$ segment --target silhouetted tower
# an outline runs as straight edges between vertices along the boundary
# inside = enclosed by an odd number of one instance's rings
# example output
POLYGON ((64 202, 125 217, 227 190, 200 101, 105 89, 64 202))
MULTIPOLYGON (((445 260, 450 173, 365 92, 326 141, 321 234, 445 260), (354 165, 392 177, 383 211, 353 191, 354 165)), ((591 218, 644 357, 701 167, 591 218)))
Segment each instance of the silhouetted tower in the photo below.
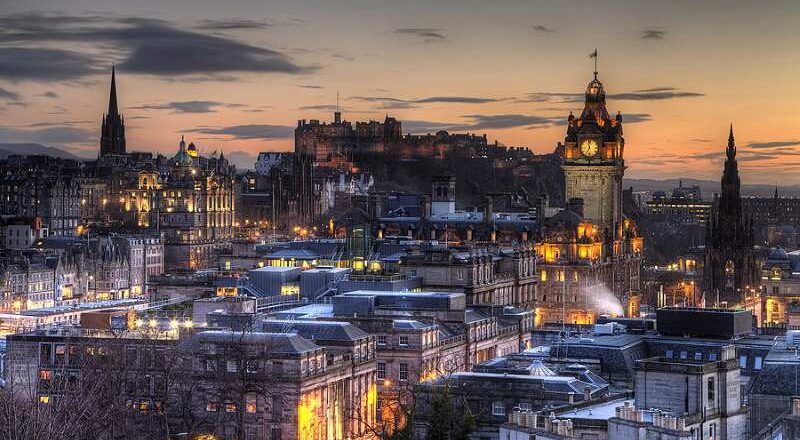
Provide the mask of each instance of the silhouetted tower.
POLYGON ((115 79, 115 70, 112 66, 112 74, 108 113, 104 115, 101 130, 100 153, 100 157, 110 154, 124 154, 126 151, 126 147, 124 123, 124 119, 119 113, 117 101, 115 79))
POLYGON ((726 159, 721 184, 721 194, 715 200, 711 217, 707 225, 705 250, 704 281, 707 302, 712 303, 718 294, 720 300, 736 303, 748 294, 748 290, 757 288, 756 267, 752 221, 752 217, 747 215, 743 210, 740 194, 740 184, 733 131, 731 126, 726 153, 726 159))

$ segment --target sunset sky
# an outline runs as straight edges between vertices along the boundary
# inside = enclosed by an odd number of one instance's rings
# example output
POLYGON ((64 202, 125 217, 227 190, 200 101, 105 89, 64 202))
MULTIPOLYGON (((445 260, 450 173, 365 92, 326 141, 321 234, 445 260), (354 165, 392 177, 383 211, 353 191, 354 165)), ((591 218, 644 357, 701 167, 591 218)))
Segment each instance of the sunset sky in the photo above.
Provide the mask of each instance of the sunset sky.
POLYGON ((538 153, 549 152, 564 136, 567 113, 581 107, 582 94, 594 68, 588 54, 598 48, 600 78, 607 90, 609 110, 624 114, 628 177, 689 177, 718 179, 729 123, 734 124, 745 183, 800 184, 800 31, 800 2, 744 1, 480 1, 198 0, 22 1, 0 0, 0 142, 34 142, 67 149, 84 157, 96 157, 101 117, 107 107, 110 68, 116 62, 119 102, 126 124, 128 149, 173 153, 182 134, 199 145, 205 155, 216 149, 235 156, 293 147, 292 131, 298 119, 331 120, 338 90, 345 120, 383 119, 386 113, 403 121, 404 133, 441 130, 480 132, 509 146, 526 146, 538 153))

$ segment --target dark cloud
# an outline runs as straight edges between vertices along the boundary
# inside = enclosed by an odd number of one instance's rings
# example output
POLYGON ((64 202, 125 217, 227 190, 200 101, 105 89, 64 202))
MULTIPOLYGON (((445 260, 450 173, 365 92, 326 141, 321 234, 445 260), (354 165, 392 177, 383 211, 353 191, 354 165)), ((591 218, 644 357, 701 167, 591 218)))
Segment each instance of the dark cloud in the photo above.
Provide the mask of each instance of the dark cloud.
POLYGON ((0 99, 5 99, 7 100, 16 101, 20 100, 20 95, 16 93, 0 87, 0 99))
POLYGON ((534 30, 541 33, 552 33, 556 31, 543 25, 535 25, 531 27, 534 29, 532 30, 534 30))
POLYGON ((296 84, 297 87, 309 89, 324 89, 324 87, 319 85, 310 85, 296 84))
POLYGON ((0 127, 0 142, 31 142, 47 144, 62 144, 87 143, 96 140, 96 130, 89 130, 63 125, 58 125, 49 127, 30 129, 21 129, 13 127, 0 127))
POLYGON ((320 104, 316 105, 312 105, 302 106, 297 109, 302 110, 317 110, 334 111, 338 109, 343 111, 343 108, 339 107, 334 104, 320 104))
POLYGON ((750 148, 757 149, 768 149, 785 147, 800 146, 800 140, 791 140, 787 141, 782 141, 760 142, 755 142, 745 145, 750 148))
POLYGON ((252 29, 263 29, 273 25, 269 20, 257 20, 242 18, 232 18, 230 19, 221 19, 203 20, 194 27, 198 29, 213 30, 229 30, 252 29))
POLYGON ((47 98, 56 99, 60 97, 56 92, 52 91, 47 91, 37 96, 39 96, 47 98))
POLYGON ((171 102, 160 104, 150 104, 131 107, 131 109, 138 110, 172 110, 176 113, 211 113, 216 112, 218 107, 235 108, 240 108, 245 106, 242 104, 231 104, 214 101, 183 101, 171 102))
POLYGON ((647 122, 652 120, 652 115, 647 113, 622 113, 623 123, 634 123, 647 122))
POLYGON ((397 34, 405 35, 415 37, 421 39, 424 43, 428 43, 445 41, 448 39, 444 34, 442 29, 438 28, 399 28, 394 31, 397 34))
POLYGON ((403 121, 403 129, 412 133, 422 133, 433 132, 441 130, 456 131, 468 131, 502 129, 521 127, 532 129, 549 126, 562 120, 564 118, 553 118, 541 116, 514 114, 490 115, 475 114, 471 115, 466 115, 463 117, 469 119, 469 123, 452 123, 412 120, 408 121, 403 121))
POLYGON ((359 101, 375 103, 381 103, 382 108, 391 108, 395 109, 404 108, 414 108, 418 104, 441 103, 481 104, 486 103, 497 102, 507 100, 503 98, 471 97, 467 96, 437 96, 414 99, 406 99, 382 96, 355 96, 347 99, 359 101))
POLYGON ((75 51, 49 48, 4 47, 0 49, 0 78, 12 81, 23 81, 27 80, 40 81, 74 80, 82 77, 100 72, 93 57, 75 51))
POLYGON ((644 101, 651 100, 661 100, 692 97, 701 97, 706 95, 704 93, 683 91, 667 88, 661 88, 614 94, 607 94, 607 99, 644 101))
POLYGON ((240 125, 224 127, 198 127, 187 131, 196 133, 226 136, 235 139, 277 139, 288 138, 292 136, 294 128, 290 126, 263 124, 250 124, 246 125, 240 125))
POLYGON ((503 99, 490 98, 476 97, 454 96, 435 96, 433 97, 423 98, 412 101, 418 103, 486 103, 502 101, 503 99))
POLYGON ((526 127, 531 128, 551 125, 555 121, 559 121, 563 118, 555 118, 540 116, 533 116, 517 114, 489 115, 483 115, 477 114, 465 116, 472 119, 473 123, 462 127, 466 130, 493 129, 501 129, 519 127, 526 127))
POLYGON ((667 33, 667 31, 663 29, 659 28, 650 28, 642 30, 641 35, 641 39, 664 39, 667 33))
MULTIPOLYGON (((637 101, 660 100, 706 96, 704 93, 685 91, 677 89, 673 87, 658 87, 648 89, 638 90, 630 92, 606 94, 608 100, 624 100, 637 101)), ((584 100, 584 93, 539 92, 535 92, 523 97, 515 99, 515 102, 556 102, 560 103, 581 102, 584 100)))
POLYGON ((121 59, 118 68, 129 73, 170 76, 209 75, 237 72, 268 72, 299 74, 314 71, 317 66, 301 66, 286 54, 261 46, 251 45, 229 37, 185 30, 170 22, 155 19, 107 17, 88 17, 84 18, 42 14, 26 14, 0 17, 0 43, 18 45, 0 49, 0 77, 13 80, 52 80, 75 79, 98 72, 98 52, 105 58, 110 57, 121 59), (58 48, 42 48, 43 44, 56 45, 81 43, 90 47, 86 54, 58 48))
POLYGON ((331 56, 333 58, 342 60, 350 62, 354 61, 357 59, 355 57, 342 53, 332 53, 331 56))

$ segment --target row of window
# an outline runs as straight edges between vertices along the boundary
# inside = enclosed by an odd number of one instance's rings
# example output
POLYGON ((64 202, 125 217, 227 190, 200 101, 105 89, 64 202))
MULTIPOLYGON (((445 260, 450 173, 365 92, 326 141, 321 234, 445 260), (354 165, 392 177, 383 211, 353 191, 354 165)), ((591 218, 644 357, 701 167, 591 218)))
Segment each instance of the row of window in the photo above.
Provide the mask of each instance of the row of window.
MULTIPOLYGON (((399 363, 399 369, 398 380, 404 382, 408 380, 408 363, 399 363)), ((387 378, 386 369, 386 362, 377 362, 377 369, 376 374, 378 380, 384 380, 387 378)))
MULTIPOLYGON (((227 400, 220 402, 211 400, 206 403, 206 412, 216 412, 223 411, 227 413, 235 413, 239 411, 239 406, 237 403, 227 400)), ((256 413, 258 409, 257 400, 257 396, 253 393, 249 393, 245 395, 244 406, 245 413, 252 414, 256 413)))

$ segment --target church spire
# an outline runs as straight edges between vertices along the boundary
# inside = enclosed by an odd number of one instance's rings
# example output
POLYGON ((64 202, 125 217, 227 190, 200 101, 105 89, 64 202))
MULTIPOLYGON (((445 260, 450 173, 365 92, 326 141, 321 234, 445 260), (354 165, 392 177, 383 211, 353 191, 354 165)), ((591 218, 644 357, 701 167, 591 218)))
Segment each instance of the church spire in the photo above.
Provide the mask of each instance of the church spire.
POLYGON ((115 68, 112 64, 112 74, 110 91, 108 112, 103 118, 103 123, 101 131, 100 154, 102 156, 109 154, 122 154, 126 153, 124 122, 119 112, 116 91, 115 68))
POLYGON ((112 114, 115 115, 119 113, 118 110, 116 91, 115 76, 115 67, 116 66, 112 65, 112 74, 110 92, 109 105, 108 114, 112 114))

